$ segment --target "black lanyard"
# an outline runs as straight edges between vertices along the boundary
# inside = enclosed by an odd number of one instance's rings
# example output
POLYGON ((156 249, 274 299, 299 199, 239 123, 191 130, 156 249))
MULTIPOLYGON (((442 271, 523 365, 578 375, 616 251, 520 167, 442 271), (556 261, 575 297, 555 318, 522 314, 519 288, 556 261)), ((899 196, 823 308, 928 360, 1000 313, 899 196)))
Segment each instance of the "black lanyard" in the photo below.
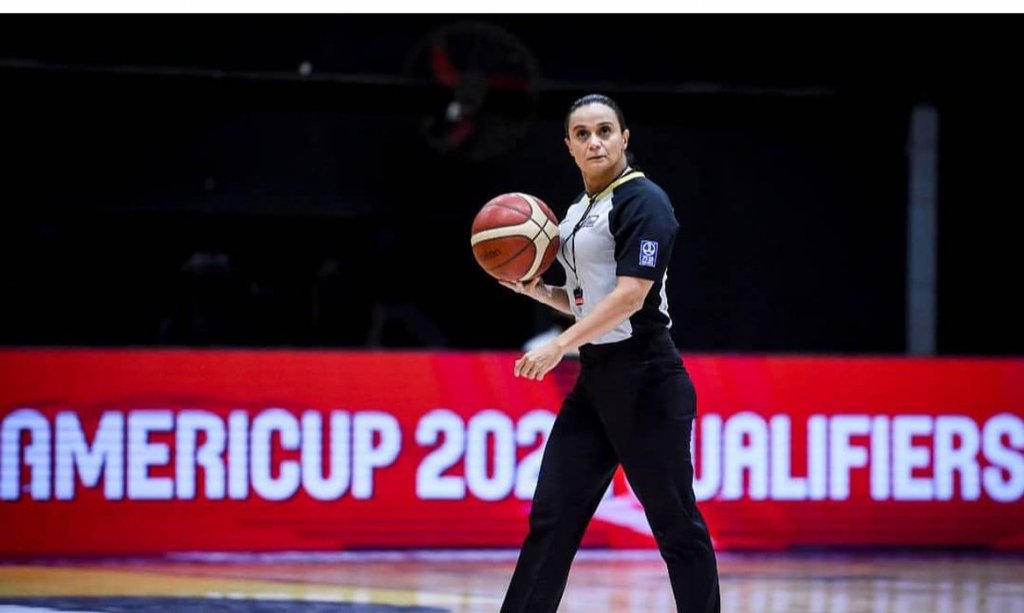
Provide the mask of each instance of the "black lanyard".
MULTIPOLYGON (((618 186, 628 181, 645 176, 641 171, 630 172, 631 168, 627 166, 609 185, 595 195, 589 198, 588 205, 568 236, 561 246, 563 259, 576 277, 576 289, 579 290, 581 284, 576 265, 575 246, 575 237, 578 231, 583 227, 594 204, 618 186), (570 250, 572 258, 571 264, 565 253, 565 245, 571 242, 570 250)), ((581 303, 581 295, 577 294, 577 304, 581 303)))

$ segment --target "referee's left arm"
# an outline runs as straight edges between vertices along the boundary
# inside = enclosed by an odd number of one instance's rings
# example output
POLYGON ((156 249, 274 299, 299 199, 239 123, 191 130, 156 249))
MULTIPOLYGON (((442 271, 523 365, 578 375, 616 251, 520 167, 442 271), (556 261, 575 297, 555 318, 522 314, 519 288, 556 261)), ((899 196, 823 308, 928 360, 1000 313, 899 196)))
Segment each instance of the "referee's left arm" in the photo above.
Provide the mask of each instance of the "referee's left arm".
POLYGON ((643 307, 644 301, 654 282, 650 280, 631 276, 616 276, 616 287, 589 313, 567 329, 554 340, 563 352, 572 351, 614 329, 643 307))
POLYGON ((553 341, 528 352, 515 362, 514 375, 539 380, 559 363, 566 353, 612 330, 640 309, 654 282, 651 280, 628 276, 617 276, 616 286, 591 312, 564 331, 553 341))

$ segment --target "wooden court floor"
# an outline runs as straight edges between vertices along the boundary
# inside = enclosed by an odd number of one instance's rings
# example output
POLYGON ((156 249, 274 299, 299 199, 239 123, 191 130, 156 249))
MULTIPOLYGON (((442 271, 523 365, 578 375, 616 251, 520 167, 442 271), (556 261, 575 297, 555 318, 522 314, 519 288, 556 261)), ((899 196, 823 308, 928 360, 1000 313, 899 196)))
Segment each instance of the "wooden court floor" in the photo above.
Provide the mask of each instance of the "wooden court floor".
MULTIPOLYGON (((352 613, 496 612, 514 563, 514 552, 382 552, 374 553, 275 554, 261 555, 198 554, 146 559, 4 561, 0 566, 0 613, 36 613, 44 611, 285 611, 340 611, 352 613)), ((779 554, 721 553, 719 558, 724 613, 1024 613, 1024 556, 929 552, 925 553, 827 554, 779 554)), ((664 566, 653 552, 584 552, 576 559, 560 610, 565 613, 654 613, 675 611, 664 566)))

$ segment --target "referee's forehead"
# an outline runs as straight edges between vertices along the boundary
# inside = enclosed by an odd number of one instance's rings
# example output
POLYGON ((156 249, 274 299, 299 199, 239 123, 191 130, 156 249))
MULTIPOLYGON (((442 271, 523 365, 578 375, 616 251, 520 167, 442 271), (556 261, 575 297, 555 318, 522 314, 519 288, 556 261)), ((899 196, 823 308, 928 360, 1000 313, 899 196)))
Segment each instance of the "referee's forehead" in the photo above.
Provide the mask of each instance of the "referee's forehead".
POLYGON ((569 123, 570 131, 579 128, 592 128, 604 124, 610 124, 616 128, 620 128, 615 111, 606 105, 599 103, 591 103, 580 107, 571 114, 569 123))

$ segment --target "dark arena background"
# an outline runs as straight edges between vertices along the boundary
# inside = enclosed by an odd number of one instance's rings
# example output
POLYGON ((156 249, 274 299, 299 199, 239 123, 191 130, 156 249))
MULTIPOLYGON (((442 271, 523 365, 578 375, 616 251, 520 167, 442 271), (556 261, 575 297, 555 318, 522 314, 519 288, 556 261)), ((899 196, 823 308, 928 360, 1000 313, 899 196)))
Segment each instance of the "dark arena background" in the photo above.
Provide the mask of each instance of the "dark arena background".
MULTIPOLYGON (((1024 130, 1018 15, 922 14, 434 14, 0 15, 0 547, 0 611, 497 611, 515 563, 547 433, 580 368, 573 354, 540 383, 512 376, 522 350, 568 326, 566 319, 501 287, 473 260, 469 229, 479 208, 498 193, 524 192, 541 197, 560 218, 583 186, 563 141, 566 110, 582 94, 605 93, 622 105, 639 167, 670 194, 681 227, 666 283, 674 338, 698 391, 694 491, 718 552, 723 612, 1024 613, 1024 337, 1020 232, 1024 130)), ((583 539, 561 607, 564 612, 652 613, 675 610, 668 578, 641 507, 620 470, 583 539)), ((551 285, 565 282, 557 264, 543 276, 551 285)))

